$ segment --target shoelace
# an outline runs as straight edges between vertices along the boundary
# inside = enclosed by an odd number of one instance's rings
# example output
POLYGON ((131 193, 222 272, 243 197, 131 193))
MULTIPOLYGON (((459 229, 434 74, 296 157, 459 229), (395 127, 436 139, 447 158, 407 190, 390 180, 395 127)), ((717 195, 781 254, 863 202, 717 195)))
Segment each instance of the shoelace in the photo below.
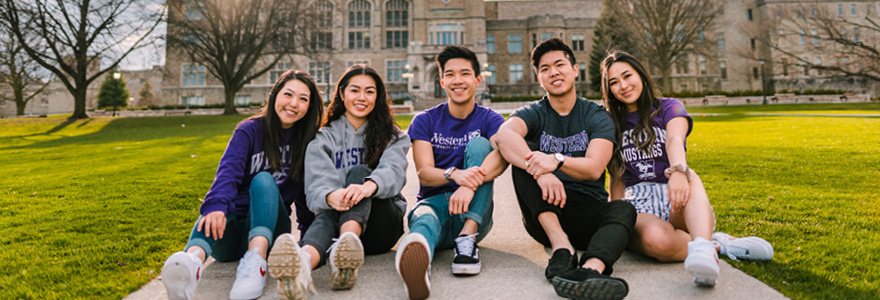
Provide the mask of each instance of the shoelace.
POLYGON ((239 277, 250 277, 255 274, 258 274, 259 262, 260 257, 256 253, 249 252, 240 262, 237 269, 236 276, 239 277))
POLYGON ((746 257, 748 252, 749 248, 744 246, 738 245, 733 243, 733 241, 729 241, 729 242, 725 244, 726 248, 727 256, 731 259, 735 261, 740 261, 736 258, 740 257, 746 257))
POLYGON ((464 236, 457 237, 455 240, 456 242, 456 248, 459 254, 470 256, 474 255, 476 240, 475 242, 476 236, 480 233, 475 233, 475 234, 464 236), (466 239, 467 242, 460 242, 459 239, 466 239))

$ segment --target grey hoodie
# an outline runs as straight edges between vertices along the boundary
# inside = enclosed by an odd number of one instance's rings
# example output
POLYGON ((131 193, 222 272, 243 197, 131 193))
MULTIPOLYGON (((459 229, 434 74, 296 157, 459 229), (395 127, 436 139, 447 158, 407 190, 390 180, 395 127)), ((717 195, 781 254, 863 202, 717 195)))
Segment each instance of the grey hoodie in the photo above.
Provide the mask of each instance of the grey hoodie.
MULTIPOLYGON (((314 139, 308 145, 305 157, 305 190, 309 209, 316 214, 325 210, 333 210, 326 202, 326 196, 332 191, 343 188, 348 170, 353 166, 364 163, 364 135, 367 122, 356 131, 352 125, 343 116, 329 124, 331 126, 321 128, 314 139)), ((397 141, 392 141, 386 147, 377 166, 367 178, 375 182, 378 187, 374 197, 381 199, 390 198, 399 194, 406 183, 407 153, 411 145, 410 139, 407 134, 400 132, 397 141)))

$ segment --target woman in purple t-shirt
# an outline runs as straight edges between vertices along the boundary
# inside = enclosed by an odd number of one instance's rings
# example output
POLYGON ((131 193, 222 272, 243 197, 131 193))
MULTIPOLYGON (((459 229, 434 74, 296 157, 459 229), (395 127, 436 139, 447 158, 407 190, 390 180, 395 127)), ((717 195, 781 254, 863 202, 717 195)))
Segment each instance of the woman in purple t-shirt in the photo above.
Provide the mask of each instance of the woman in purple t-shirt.
POLYGON ((693 122, 681 103, 674 99, 660 98, 654 83, 641 63, 628 53, 615 51, 610 53, 601 64, 602 90, 605 105, 616 125, 617 147, 608 168, 611 175, 610 193, 611 199, 628 201, 635 206, 638 216, 629 247, 634 250, 662 261, 684 261, 686 270, 692 275, 696 284, 714 286, 719 273, 717 250, 734 259, 770 260, 773 254, 772 246, 766 241, 758 237, 735 238, 720 232, 714 233, 715 216, 703 184, 695 172, 688 167, 686 159, 686 138, 692 128, 693 122))

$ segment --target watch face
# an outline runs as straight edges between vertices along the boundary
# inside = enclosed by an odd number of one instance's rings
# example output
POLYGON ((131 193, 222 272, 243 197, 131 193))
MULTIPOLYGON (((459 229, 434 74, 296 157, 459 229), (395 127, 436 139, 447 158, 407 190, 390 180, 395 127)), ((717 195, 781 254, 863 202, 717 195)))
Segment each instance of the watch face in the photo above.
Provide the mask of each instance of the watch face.
POLYGON ((561 162, 564 161, 564 156, 560 153, 555 153, 555 158, 556 156, 557 161, 561 162))

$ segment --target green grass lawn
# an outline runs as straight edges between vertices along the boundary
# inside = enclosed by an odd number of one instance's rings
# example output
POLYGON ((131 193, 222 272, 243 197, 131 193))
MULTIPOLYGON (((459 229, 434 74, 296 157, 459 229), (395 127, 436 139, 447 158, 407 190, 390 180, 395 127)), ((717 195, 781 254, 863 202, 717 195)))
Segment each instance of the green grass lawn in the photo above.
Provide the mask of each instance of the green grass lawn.
MULTIPOLYGON (((0 237, 0 299, 59 298, 115 299, 123 297, 158 275, 166 256, 181 249, 198 214, 199 199, 204 197, 233 128, 244 116, 191 116, 150 118, 96 118, 72 122, 60 117, 37 119, 0 119, 0 227, 5 231, 0 237)), ((716 210, 718 229, 737 236, 762 235, 775 246, 776 254, 772 262, 729 262, 794 299, 846 299, 875 298, 880 292, 880 196, 880 118, 784 117, 743 115, 747 110, 769 112, 756 106, 704 110, 689 107, 695 118, 695 129, 688 141, 691 166, 701 175, 716 210), (701 117, 700 112, 724 112, 732 115, 701 117)), ((878 110, 877 103, 860 104, 798 105, 793 110, 878 110)), ((406 127, 412 116, 399 116, 400 123, 406 127)))

